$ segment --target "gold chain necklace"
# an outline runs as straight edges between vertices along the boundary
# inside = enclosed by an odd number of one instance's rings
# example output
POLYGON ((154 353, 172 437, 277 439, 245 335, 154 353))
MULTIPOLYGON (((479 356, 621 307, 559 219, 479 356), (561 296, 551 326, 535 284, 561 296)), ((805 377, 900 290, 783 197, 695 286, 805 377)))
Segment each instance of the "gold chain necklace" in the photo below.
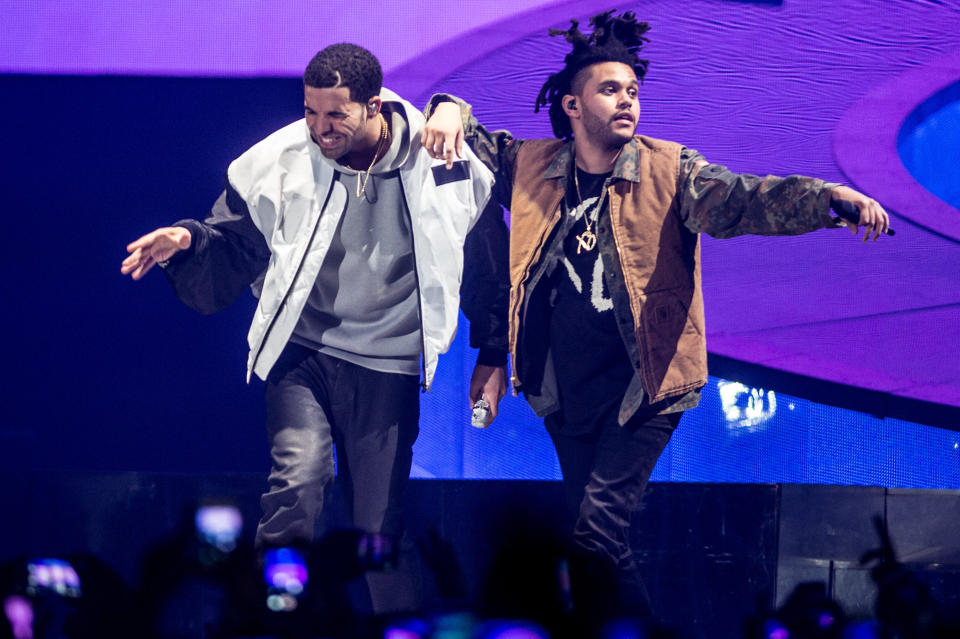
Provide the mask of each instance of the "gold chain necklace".
POLYGON ((361 175, 363 171, 357 171, 356 196, 359 200, 364 194, 370 176, 370 172, 380 155, 383 144, 389 135, 389 130, 385 119, 381 113, 379 117, 381 124, 381 128, 379 140, 376 149, 375 153, 361 183, 361 175))
MULTIPOLYGON (((597 237, 593 230, 593 225, 586 210, 583 213, 586 229, 581 235, 574 236, 578 242, 577 251, 578 256, 583 249, 588 252, 592 250, 596 245, 597 241, 597 237)), ((608 179, 605 179, 601 187, 601 192, 596 207, 597 216, 593 223, 598 225, 600 213, 606 197, 608 179)), ((574 178, 574 182, 578 201, 578 206, 583 204, 583 200, 579 186, 578 173, 575 154, 572 154, 574 178)), ((624 148, 621 147, 611 161, 611 166, 615 166, 624 148)))
MULTIPOLYGON (((582 250, 589 252, 596 246, 597 241, 597 237, 593 230, 593 225, 590 219, 589 212, 584 209, 583 214, 586 227, 585 231, 575 237, 578 243, 577 250, 578 256, 582 250)), ((578 170, 574 162, 574 181, 579 206, 583 204, 583 200, 579 185, 578 174, 578 170)), ((596 206, 597 214, 597 219, 593 223, 598 223, 600 208, 603 204, 607 189, 601 188, 601 194, 596 206)))

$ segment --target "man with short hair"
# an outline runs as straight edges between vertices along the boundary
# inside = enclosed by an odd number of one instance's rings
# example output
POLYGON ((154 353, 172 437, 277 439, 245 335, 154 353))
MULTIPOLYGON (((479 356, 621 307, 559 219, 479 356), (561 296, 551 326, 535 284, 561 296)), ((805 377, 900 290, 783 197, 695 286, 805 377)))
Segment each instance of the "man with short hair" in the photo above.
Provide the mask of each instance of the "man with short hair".
MULTIPOLYGON (((635 135, 639 114, 638 88, 649 63, 637 57, 649 27, 630 12, 614 17, 612 11, 591 18, 592 34, 581 33, 575 20, 568 31, 552 31, 572 44, 563 69, 549 77, 538 96, 536 110, 547 105, 556 139, 520 141, 504 131, 489 132, 472 117, 469 105, 449 96, 435 96, 427 107, 436 130, 448 130, 461 117, 467 143, 496 174, 495 196, 511 213, 509 257, 509 343, 513 361, 513 385, 544 420, 559 459, 573 523, 573 545, 619 574, 620 600, 594 588, 589 579, 573 580, 575 604, 600 617, 643 612, 647 602, 629 546, 629 525, 656 462, 686 409, 695 408, 707 379, 704 315, 701 289, 699 232, 723 239, 743 234, 788 235, 841 226, 830 208, 852 207, 860 213, 848 227, 864 226, 875 239, 888 230, 888 216, 877 202, 847 187, 799 176, 783 178, 734 174, 681 144, 635 135)), ((458 132, 443 141, 448 146, 459 143, 458 132)))
MULTIPOLYGON (((188 219, 154 231, 131 243, 121 271, 137 280, 159 263, 182 302, 208 314, 226 307, 249 284, 260 299, 249 333, 248 373, 264 378, 272 467, 256 539, 259 547, 312 543, 326 488, 334 475, 334 446, 337 453, 337 471, 352 523, 366 532, 399 537, 402 531, 402 502, 411 467, 412 446, 418 434, 419 390, 431 387, 438 356, 448 348, 455 333, 465 237, 489 199, 493 176, 470 152, 461 162, 433 160, 421 144, 425 123, 421 112, 383 87, 379 61, 368 51, 351 43, 326 47, 311 60, 304 74, 304 118, 283 128, 253 146, 229 165, 225 190, 204 222, 188 219)), ((506 362, 504 329, 483 295, 471 295, 462 305, 471 321, 471 344, 479 349, 478 362, 495 371, 506 362)), ((375 613, 417 608, 418 589, 408 574, 367 573, 375 613)), ((487 397, 498 399, 504 391, 501 373, 486 388, 487 397)))

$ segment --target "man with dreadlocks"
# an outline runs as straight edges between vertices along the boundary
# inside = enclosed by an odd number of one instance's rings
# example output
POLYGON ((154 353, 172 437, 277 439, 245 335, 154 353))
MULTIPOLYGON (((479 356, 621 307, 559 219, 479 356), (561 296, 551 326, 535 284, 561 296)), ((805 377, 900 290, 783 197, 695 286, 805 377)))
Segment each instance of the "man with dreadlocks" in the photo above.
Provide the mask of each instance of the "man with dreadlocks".
MULTIPOLYGON (((614 17, 610 11, 591 18, 592 34, 582 35, 575 20, 568 31, 550 31, 573 44, 563 69, 546 79, 534 110, 547 105, 556 139, 520 141, 503 131, 489 132, 472 117, 469 105, 449 96, 434 96, 435 120, 449 122, 457 133, 442 141, 427 139, 427 147, 451 147, 461 142, 454 120, 462 118, 465 140, 496 174, 495 196, 511 213, 510 246, 509 343, 513 360, 513 385, 543 419, 556 448, 572 515, 574 544, 619 571, 622 613, 646 600, 628 544, 628 528, 653 468, 685 410, 695 407, 707 378, 704 317, 701 288, 699 232, 723 239, 743 234, 788 235, 847 225, 856 233, 857 224, 866 227, 864 240, 888 231, 888 216, 877 202, 849 188, 807 177, 767 178, 735 174, 680 144, 634 135, 639 115, 638 88, 649 62, 637 58, 649 27, 630 12, 614 17), (846 207, 853 222, 841 222, 829 212, 846 207)), ((579 587, 580 605, 592 586, 579 587)), ((480 383, 471 385, 471 400, 480 394, 480 383)), ((574 601, 579 594, 574 574, 574 601)))

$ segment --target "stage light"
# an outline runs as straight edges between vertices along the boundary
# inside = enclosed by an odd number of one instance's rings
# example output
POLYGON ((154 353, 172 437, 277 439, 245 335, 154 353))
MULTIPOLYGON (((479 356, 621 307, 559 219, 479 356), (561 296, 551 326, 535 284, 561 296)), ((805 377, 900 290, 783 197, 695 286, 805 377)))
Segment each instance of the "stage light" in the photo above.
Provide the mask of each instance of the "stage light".
POLYGON ((822 629, 828 629, 834 626, 836 622, 834 615, 829 612, 822 612, 818 618, 818 626, 822 629))
POLYGON ((3 601, 3 611, 12 634, 13 639, 33 639, 33 633, 34 613, 32 604, 29 599, 18 595, 12 595, 7 597, 3 601))
POLYGON ((212 547, 222 553, 230 553, 236 548, 242 529, 242 516, 239 510, 235 505, 222 503, 199 506, 195 515, 195 525, 198 536, 201 542, 212 547))
POLYGON ((383 639, 423 639, 428 636, 429 630, 429 626, 425 621, 415 618, 409 618, 401 620, 394 620, 385 627, 383 635, 383 639))
POLYGON ((789 639, 791 635, 790 630, 777 619, 768 619, 764 624, 762 637, 765 639, 789 639))
POLYGON ((524 620, 491 620, 481 625, 474 636, 478 639, 549 639, 549 634, 542 628, 533 622, 524 620))
POLYGON ((33 597, 43 591, 50 591, 58 595, 69 598, 79 598, 81 594, 81 583, 77 572, 69 562, 60 559, 47 558, 34 560, 27 562, 27 593, 33 597))
POLYGON ((864 620, 860 621, 855 621, 849 624, 844 630, 843 635, 844 639, 879 639, 881 636, 879 625, 875 620, 864 620))
POLYGON ((429 636, 433 639, 474 639, 474 629, 476 625, 476 619, 471 613, 462 611, 441 614, 432 620, 432 628, 429 636))
POLYGON ((307 566, 303 555, 298 551, 292 548, 283 547, 268 550, 264 556, 264 577, 268 587, 268 594, 266 604, 271 611, 280 612, 291 612, 297 608, 298 598, 303 592, 308 580, 307 566))
POLYGON ((646 630, 645 624, 638 620, 634 619, 622 619, 611 622, 602 629, 601 639, 645 639, 649 636, 646 630))

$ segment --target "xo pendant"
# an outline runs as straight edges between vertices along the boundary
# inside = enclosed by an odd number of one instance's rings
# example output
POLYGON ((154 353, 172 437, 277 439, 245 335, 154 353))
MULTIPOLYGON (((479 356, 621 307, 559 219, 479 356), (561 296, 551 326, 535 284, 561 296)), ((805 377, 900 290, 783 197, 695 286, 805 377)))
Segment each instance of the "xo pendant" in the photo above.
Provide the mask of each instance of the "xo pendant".
POLYGON ((578 256, 583 249, 587 252, 591 251, 595 246, 597 241, 597 236, 589 228, 575 238, 578 242, 577 251, 578 256))

